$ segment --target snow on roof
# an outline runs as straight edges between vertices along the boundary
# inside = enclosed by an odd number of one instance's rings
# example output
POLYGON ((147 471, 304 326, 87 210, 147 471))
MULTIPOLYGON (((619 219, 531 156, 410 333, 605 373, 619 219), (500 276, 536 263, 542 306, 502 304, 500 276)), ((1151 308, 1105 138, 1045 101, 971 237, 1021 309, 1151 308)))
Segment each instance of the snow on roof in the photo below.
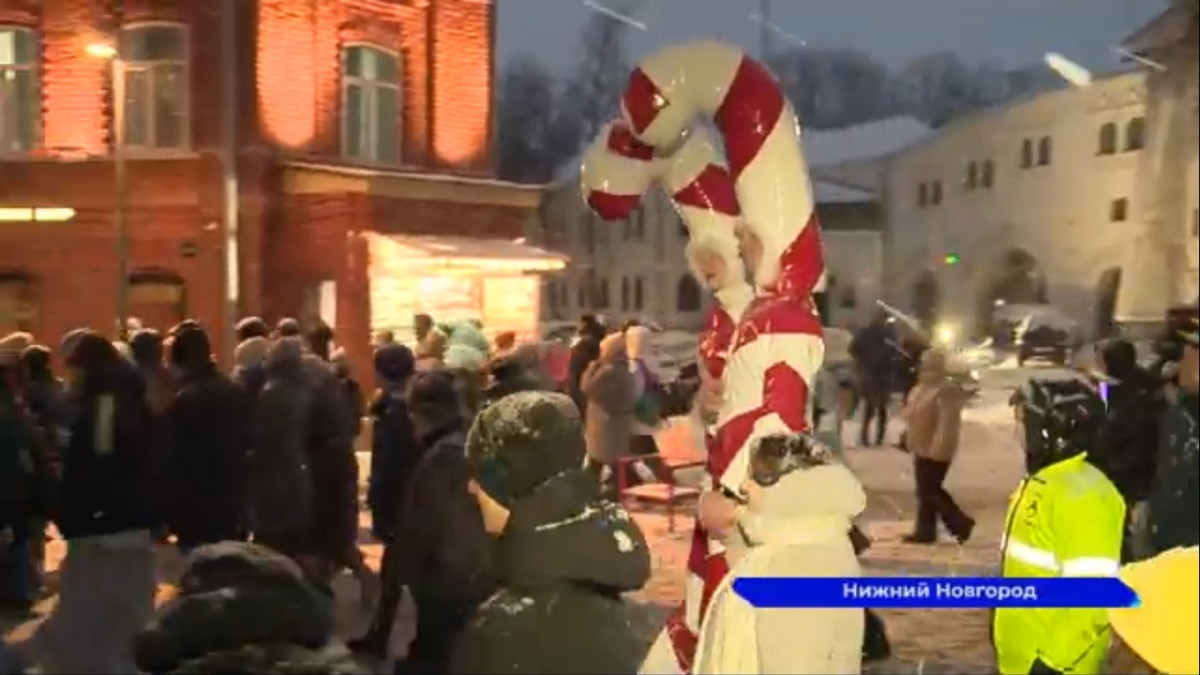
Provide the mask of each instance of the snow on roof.
POLYGON ((843 204, 869 202, 875 200, 875 195, 869 190, 851 186, 824 179, 814 179, 813 188, 816 204, 843 204))
POLYGON ((854 161, 867 160, 891 154, 932 134, 933 130, 927 125, 909 116, 899 116, 852 126, 835 129, 807 131, 802 136, 805 154, 812 167, 832 166, 854 161))

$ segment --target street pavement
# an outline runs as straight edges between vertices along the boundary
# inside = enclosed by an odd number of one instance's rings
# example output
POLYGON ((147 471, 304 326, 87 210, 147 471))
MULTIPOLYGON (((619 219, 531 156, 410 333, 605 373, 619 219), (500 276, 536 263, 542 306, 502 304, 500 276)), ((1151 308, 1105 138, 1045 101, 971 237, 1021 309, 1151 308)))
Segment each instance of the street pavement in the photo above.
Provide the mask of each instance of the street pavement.
MULTIPOLYGON (((905 544, 900 538, 911 530, 915 507, 910 456, 892 448, 849 448, 847 459, 871 496, 864 524, 874 543, 863 559, 869 575, 987 575, 996 573, 1006 498, 1024 473, 1011 413, 1005 404, 1009 391, 1029 374, 1022 372, 1001 372, 985 376, 984 399, 966 412, 960 449, 946 487, 978 522, 973 538, 961 547, 949 540, 930 546, 905 544)), ((992 661, 986 610, 883 610, 895 658, 869 668, 874 673, 991 673, 992 661)), ((691 521, 689 513, 677 515, 673 529, 666 514, 635 509, 634 515, 648 538, 653 556, 653 574, 646 587, 630 596, 631 624, 648 647, 668 613, 683 599, 691 521)), ((349 576, 337 581, 339 634, 356 637, 365 627, 370 614, 349 576)), ((52 595, 39 604, 32 617, 0 617, 7 640, 19 642, 29 635, 55 603, 52 595)), ((404 607, 393 638, 393 655, 401 655, 413 631, 412 607, 404 607)), ((160 577, 164 596, 179 568, 178 556, 166 549, 160 551, 160 577)), ((382 548, 369 539, 369 515, 362 513, 362 548, 370 565, 377 570, 382 548)), ((48 544, 47 566, 52 578, 65 550, 60 540, 48 544)), ((852 422, 846 424, 846 438, 857 437, 857 425, 852 422)), ((685 434, 675 434, 669 442, 686 442, 685 434)), ((367 456, 362 452, 363 476, 367 475, 367 456)))

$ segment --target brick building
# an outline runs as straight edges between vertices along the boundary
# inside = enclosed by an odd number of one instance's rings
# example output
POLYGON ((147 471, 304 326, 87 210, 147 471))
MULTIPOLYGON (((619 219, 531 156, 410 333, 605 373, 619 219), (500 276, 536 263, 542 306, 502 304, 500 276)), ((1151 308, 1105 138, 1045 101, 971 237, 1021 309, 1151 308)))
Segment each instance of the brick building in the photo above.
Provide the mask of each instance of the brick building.
POLYGON ((228 140, 221 125, 223 105, 237 108, 238 302, 241 314, 317 316, 335 302, 337 336, 363 359, 371 327, 368 237, 376 235, 430 235, 511 240, 522 235, 523 223, 537 203, 540 190, 492 180, 494 10, 489 0, 241 0, 235 3, 186 0, 0 0, 0 221, 0 333, 16 328, 30 329, 46 342, 76 325, 108 327, 116 316, 119 270, 116 251, 114 134, 110 63, 88 53, 98 43, 117 45, 126 90, 124 137, 129 245, 129 314, 158 327, 191 315, 214 327, 223 325, 226 268, 221 151, 228 140), (223 7, 234 7, 237 97, 223 97, 223 7))

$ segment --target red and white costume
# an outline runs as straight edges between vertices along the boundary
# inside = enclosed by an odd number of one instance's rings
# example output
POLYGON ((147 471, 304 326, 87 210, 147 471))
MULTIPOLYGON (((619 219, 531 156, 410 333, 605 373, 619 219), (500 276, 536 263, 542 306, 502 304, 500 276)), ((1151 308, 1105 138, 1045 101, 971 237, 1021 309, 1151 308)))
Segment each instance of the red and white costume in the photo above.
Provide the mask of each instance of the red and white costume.
MULTIPOLYGON (((708 467, 715 484, 739 492, 748 471, 748 452, 756 439, 775 433, 808 431, 808 388, 823 360, 822 327, 810 295, 824 282, 824 264, 809 175, 793 110, 768 70, 736 48, 713 41, 669 47, 639 63, 622 98, 623 119, 606 130, 595 146, 609 156, 600 161, 585 160, 583 186, 589 205, 602 217, 613 220, 628 215, 648 185, 645 171, 660 174, 689 228, 694 248, 713 242, 728 262, 737 248, 732 229, 739 217, 757 236, 764 250, 754 280, 759 296, 744 310, 738 311, 752 295, 743 289, 715 289, 720 304, 709 314, 701 340, 701 357, 708 375, 721 374, 726 399, 709 445, 708 467), (713 157, 705 158, 705 137, 695 121, 708 116, 722 136, 726 169, 713 157)), ((698 531, 689 562, 692 579, 685 607, 670 621, 656 648, 669 638, 682 671, 690 670, 699 620, 709 596, 728 570, 721 547, 698 531)), ((652 663, 654 648, 642 672, 668 672, 664 663, 652 663)))

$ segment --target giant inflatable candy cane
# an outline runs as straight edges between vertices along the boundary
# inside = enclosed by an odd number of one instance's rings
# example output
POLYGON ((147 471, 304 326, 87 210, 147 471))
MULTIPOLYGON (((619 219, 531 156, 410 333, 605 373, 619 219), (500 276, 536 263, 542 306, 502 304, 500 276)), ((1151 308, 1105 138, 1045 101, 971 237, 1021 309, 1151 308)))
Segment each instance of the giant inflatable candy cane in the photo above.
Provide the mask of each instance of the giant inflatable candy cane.
POLYGON ((761 295, 739 320, 725 374, 725 401, 718 423, 718 456, 714 464, 719 482, 729 490, 740 491, 748 466, 747 451, 756 439, 769 434, 807 431, 808 386, 823 359, 822 329, 811 295, 824 279, 824 263, 808 168, 801 150, 799 129, 792 109, 770 72, 736 48, 716 42, 701 42, 670 47, 642 61, 632 74, 622 100, 623 116, 640 155, 668 154, 683 143, 698 117, 708 115, 722 136, 729 173, 733 179, 744 225, 755 242, 754 281, 761 295))

